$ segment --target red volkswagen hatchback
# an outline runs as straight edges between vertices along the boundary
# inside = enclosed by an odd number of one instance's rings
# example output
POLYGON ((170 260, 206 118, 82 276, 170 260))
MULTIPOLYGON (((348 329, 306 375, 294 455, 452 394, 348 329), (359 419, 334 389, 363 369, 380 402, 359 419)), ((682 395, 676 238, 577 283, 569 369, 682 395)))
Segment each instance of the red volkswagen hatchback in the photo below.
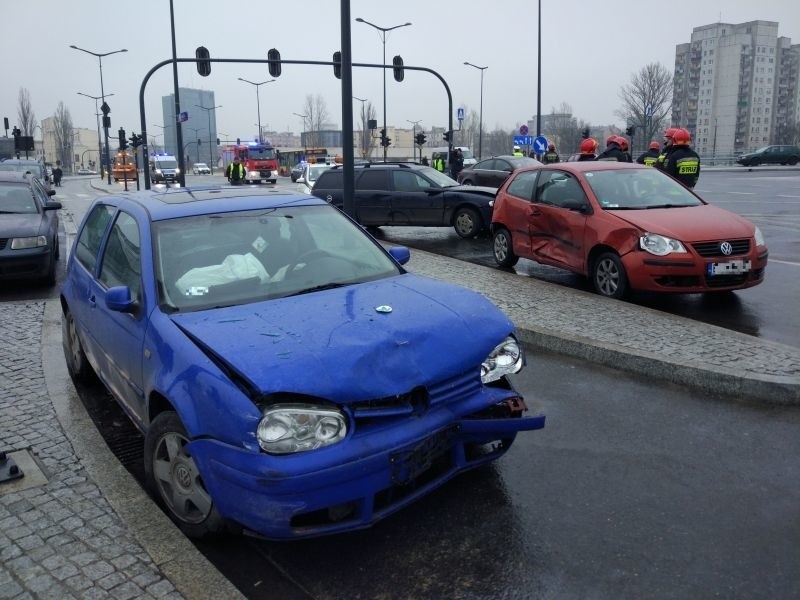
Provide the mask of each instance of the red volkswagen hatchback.
POLYGON ((589 276, 600 295, 618 298, 633 290, 691 293, 734 290, 755 286, 763 281, 768 252, 760 229, 745 218, 707 203, 690 190, 666 174, 651 167, 611 162, 572 162, 524 169, 513 174, 498 191, 493 210, 492 225, 494 258, 500 266, 511 267, 522 257, 589 276))

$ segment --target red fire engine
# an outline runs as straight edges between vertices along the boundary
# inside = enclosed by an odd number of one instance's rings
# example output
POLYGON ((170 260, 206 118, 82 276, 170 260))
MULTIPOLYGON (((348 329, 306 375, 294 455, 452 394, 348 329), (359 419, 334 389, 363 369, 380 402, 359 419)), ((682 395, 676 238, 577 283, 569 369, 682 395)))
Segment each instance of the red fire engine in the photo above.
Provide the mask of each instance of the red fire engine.
POLYGON ((250 143, 223 147, 222 152, 224 174, 228 166, 237 156, 246 169, 245 181, 249 183, 260 183, 266 181, 277 183, 279 151, 268 142, 248 142, 250 143))

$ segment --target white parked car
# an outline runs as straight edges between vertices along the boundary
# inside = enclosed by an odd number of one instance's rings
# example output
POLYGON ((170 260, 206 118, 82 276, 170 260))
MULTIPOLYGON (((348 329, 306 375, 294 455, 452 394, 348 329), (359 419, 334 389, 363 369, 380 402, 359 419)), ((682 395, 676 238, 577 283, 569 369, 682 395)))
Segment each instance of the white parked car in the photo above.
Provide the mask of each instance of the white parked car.
POLYGON ((96 174, 96 172, 88 168, 79 168, 77 172, 78 175, 92 175, 96 174))
POLYGON ((315 183, 321 173, 331 168, 334 164, 316 163, 307 163, 303 168, 301 174, 296 181, 297 183, 297 191, 306 194, 310 194, 315 183))
POLYGON ((193 174, 211 174, 211 170, 206 163, 199 163, 194 163, 193 170, 193 174))

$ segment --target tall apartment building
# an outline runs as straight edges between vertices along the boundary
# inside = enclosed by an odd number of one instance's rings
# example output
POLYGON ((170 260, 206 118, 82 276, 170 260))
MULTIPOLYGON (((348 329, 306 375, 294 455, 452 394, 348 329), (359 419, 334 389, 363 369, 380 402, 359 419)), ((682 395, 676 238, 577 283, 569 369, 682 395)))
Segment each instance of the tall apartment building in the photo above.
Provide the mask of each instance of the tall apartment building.
POLYGON ((176 124, 182 126, 182 137, 184 148, 184 155, 189 156, 191 161, 209 162, 209 164, 216 164, 217 150, 216 140, 218 136, 216 122, 215 98, 213 91, 187 88, 179 88, 180 111, 187 113, 189 120, 179 123, 175 116, 174 93, 162 97, 163 123, 163 129, 154 126, 155 131, 151 131, 148 124, 148 135, 156 135, 163 132, 164 146, 168 153, 178 156, 176 124), (197 143, 200 139, 199 149, 197 143))
POLYGON ((694 147, 701 155, 714 154, 721 156, 737 154, 775 143, 787 143, 784 139, 790 127, 800 119, 800 89, 798 85, 800 64, 800 45, 792 45, 790 38, 778 37, 778 22, 753 21, 740 24, 717 23, 694 28, 690 42, 676 46, 672 115, 673 125, 687 128, 692 134, 694 147))

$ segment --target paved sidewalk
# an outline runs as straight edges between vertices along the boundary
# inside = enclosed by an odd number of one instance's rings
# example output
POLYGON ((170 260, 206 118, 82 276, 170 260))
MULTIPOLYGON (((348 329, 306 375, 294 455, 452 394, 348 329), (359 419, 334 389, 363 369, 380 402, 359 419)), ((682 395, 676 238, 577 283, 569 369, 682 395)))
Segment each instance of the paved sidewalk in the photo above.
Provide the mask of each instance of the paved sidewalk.
MULTIPOLYGON (((26 474, 14 483, 0 483, 0 598, 232 598, 241 597, 226 579, 185 539, 111 455, 84 410, 67 374, 61 348, 60 309, 57 301, 3 303, 0 316, 0 451, 10 452, 26 474)), ((692 387, 728 399, 800 405, 800 350, 623 302, 489 268, 414 250, 407 270, 471 287, 495 301, 512 318, 529 348, 529 360, 535 360, 537 348, 563 353, 692 387)))

